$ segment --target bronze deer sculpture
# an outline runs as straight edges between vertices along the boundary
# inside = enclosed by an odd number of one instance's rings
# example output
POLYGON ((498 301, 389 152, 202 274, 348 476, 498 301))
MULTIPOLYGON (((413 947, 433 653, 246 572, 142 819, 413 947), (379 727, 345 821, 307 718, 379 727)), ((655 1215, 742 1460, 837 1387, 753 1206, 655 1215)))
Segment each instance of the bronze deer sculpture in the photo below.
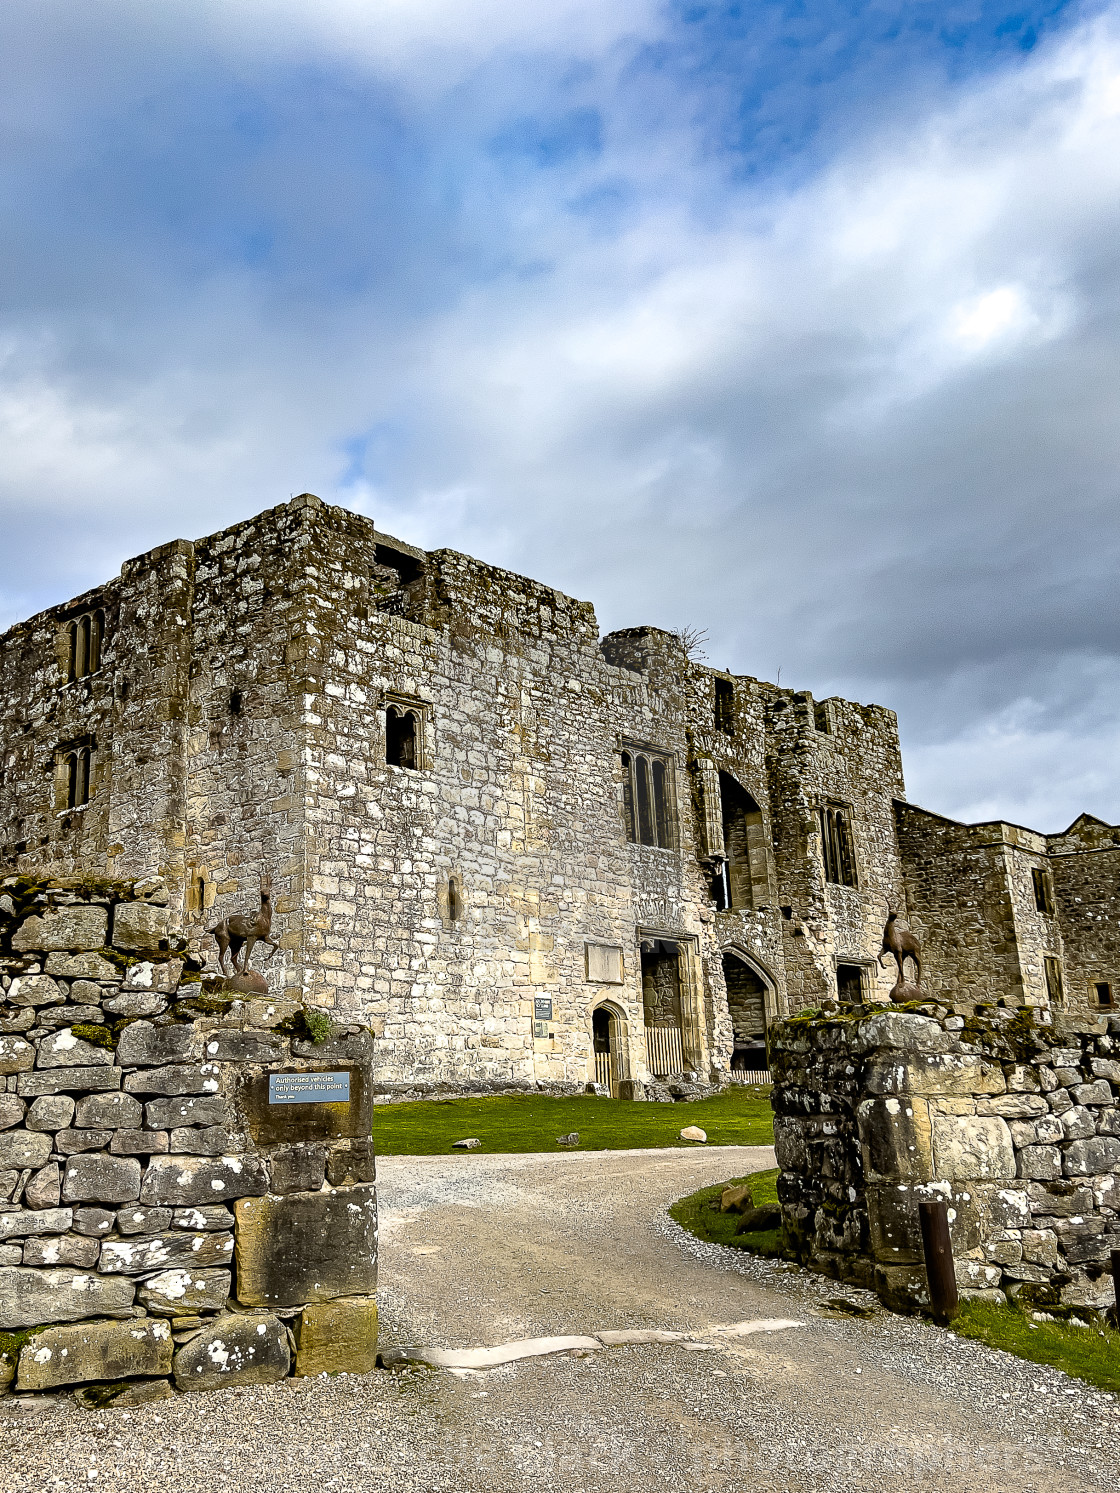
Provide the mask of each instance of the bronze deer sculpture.
POLYGON ((921 976, 920 946, 916 937, 908 926, 899 923, 897 911, 888 902, 888 916, 884 930, 882 947, 877 959, 882 968, 884 955, 894 956, 898 969, 898 986, 905 985, 905 961, 908 956, 913 960, 916 970, 916 982, 920 982, 921 976))
POLYGON ((232 974, 245 973, 252 952, 257 942, 268 944, 274 952, 279 948, 278 943, 270 938, 272 912, 271 899, 271 877, 263 872, 260 879, 260 909, 254 917, 234 915, 225 918, 206 932, 214 936, 218 946, 219 966, 223 973, 229 973, 226 969, 227 954, 231 954, 232 974))

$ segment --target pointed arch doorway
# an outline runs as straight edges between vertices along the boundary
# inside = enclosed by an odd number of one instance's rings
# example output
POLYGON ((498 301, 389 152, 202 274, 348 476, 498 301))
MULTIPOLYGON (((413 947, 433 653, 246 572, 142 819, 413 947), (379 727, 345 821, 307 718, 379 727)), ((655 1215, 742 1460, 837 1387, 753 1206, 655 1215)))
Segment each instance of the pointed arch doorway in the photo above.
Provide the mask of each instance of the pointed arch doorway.
POLYGON ((628 1075, 626 1051, 626 1029, 625 1018, 620 1010, 610 1003, 603 1003, 592 1010, 592 1040, 595 1083, 608 1089, 612 1098, 619 1097, 619 1085, 628 1075))
POLYGON ((733 1034, 731 1073, 767 1072, 769 1068, 767 1048, 768 1006, 772 995, 771 988, 754 966, 733 949, 722 954, 725 986, 733 1034))

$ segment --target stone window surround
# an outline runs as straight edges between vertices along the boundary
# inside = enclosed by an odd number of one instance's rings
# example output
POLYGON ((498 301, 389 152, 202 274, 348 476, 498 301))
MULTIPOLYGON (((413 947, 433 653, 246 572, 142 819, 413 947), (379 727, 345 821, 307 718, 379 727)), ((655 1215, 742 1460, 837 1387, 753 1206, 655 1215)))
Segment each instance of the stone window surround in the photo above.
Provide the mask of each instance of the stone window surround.
POLYGON ((78 682, 99 672, 102 666, 105 637, 105 614, 103 608, 95 607, 76 612, 62 624, 62 650, 66 658, 65 671, 67 684, 78 682))
MULTIPOLYGON (((695 1071, 702 1071, 706 1066, 706 1033, 705 1008, 708 1002, 698 935, 676 930, 639 924, 636 929, 635 944, 638 949, 645 941, 663 941, 675 943, 678 948, 678 972, 680 987, 682 1042, 686 1064, 695 1071)), ((642 1012, 642 1030, 644 1034, 644 1006, 642 1012)), ((640 972, 640 958, 635 963, 640 972)))
POLYGON ((84 811, 96 795, 96 739, 91 735, 58 745, 55 750, 53 776, 55 817, 60 818, 84 811), (78 796, 84 786, 85 797, 78 796))
POLYGON ((629 739, 621 739, 618 745, 623 776, 622 815, 624 832, 628 843, 671 853, 679 853, 680 841, 676 783, 677 758, 675 752, 629 739), (647 763, 647 809, 653 840, 642 840, 641 809, 638 768, 639 760, 647 763), (662 767, 661 775, 655 775, 655 767, 662 767), (658 785, 661 791, 660 806, 658 802, 658 785))
POLYGON ((853 816, 851 805, 835 798, 820 801, 816 811, 815 824, 819 845, 819 857, 826 885, 830 888, 840 887, 854 891, 859 889, 862 881, 852 829, 853 816), (826 826, 838 825, 838 833, 832 847, 832 856, 825 839, 826 826), (831 875, 830 870, 835 870, 837 875, 831 875), (850 880, 845 879, 845 874, 850 875, 850 880))
MULTIPOLYGON (((416 719, 416 765, 412 768, 398 768, 399 771, 430 771, 432 763, 432 704, 417 697, 393 691, 383 691, 380 706, 382 721, 382 755, 384 759, 387 748, 387 730, 386 719, 389 708, 394 706, 400 711, 413 713, 416 719)), ((386 761, 385 766, 392 767, 397 765, 386 761)))

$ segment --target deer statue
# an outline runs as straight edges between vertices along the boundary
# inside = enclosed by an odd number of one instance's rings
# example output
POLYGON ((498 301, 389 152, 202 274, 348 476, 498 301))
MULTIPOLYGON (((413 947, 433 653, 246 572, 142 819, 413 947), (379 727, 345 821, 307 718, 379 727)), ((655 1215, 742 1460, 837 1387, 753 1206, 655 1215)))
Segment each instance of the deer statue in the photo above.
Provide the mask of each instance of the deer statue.
POLYGON ((274 952, 279 948, 278 943, 270 938, 272 913, 271 896, 271 878, 268 873, 262 873, 260 879, 260 909, 254 917, 235 915, 224 918, 207 932, 214 937, 218 946, 219 966, 223 973, 244 974, 248 968, 249 958, 257 942, 267 943, 274 952), (232 955, 232 972, 226 971, 227 954, 232 955))
POLYGON ((905 961, 908 956, 913 960, 916 972, 916 984, 921 978, 920 945, 915 935, 905 922, 900 922, 895 908, 888 902, 888 916, 884 930, 882 947, 878 957, 879 966, 883 966, 884 954, 893 956, 899 969, 895 991, 905 987, 905 961))

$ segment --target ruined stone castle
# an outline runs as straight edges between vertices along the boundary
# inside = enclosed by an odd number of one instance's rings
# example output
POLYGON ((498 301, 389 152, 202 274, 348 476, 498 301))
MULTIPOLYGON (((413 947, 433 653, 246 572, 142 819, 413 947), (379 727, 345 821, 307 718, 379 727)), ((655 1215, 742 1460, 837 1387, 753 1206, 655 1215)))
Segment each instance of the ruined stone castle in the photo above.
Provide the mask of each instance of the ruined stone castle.
POLYGON ((306 495, 193 544, 179 539, 126 563, 114 581, 13 628, 0 640, 0 867, 37 875, 161 876, 171 890, 171 931, 214 962, 207 930, 225 913, 253 911, 262 872, 273 876, 277 954, 257 960, 272 988, 373 1028, 376 1077, 387 1084, 602 1084, 621 1094, 721 1080, 732 1070, 764 1068, 767 1023, 830 997, 885 999, 896 975, 876 963, 888 904, 906 916, 923 942, 923 989, 942 999, 1110 1009, 1120 969, 1120 831, 1086 816, 1052 837, 1003 823, 964 825, 906 804, 896 719, 890 710, 796 691, 701 665, 673 634, 642 626, 601 637, 591 605, 450 550, 423 551, 379 532, 371 521, 306 495))

